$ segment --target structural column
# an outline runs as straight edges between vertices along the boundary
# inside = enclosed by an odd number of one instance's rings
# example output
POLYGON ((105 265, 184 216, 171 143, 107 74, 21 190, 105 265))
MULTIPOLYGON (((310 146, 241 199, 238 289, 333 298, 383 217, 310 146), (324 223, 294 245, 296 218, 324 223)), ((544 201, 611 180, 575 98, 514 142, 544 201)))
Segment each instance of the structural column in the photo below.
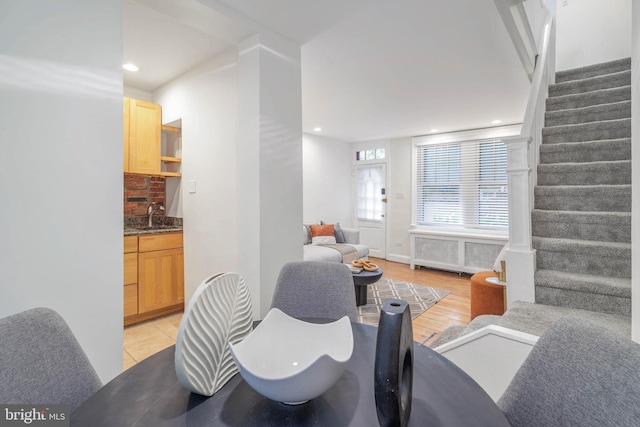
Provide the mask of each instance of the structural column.
POLYGON ((239 89, 238 177, 239 247, 241 272, 251 292, 255 318, 262 318, 268 312, 279 271, 287 261, 302 260, 302 136, 300 46, 273 34, 260 33, 244 41, 239 47, 239 89))

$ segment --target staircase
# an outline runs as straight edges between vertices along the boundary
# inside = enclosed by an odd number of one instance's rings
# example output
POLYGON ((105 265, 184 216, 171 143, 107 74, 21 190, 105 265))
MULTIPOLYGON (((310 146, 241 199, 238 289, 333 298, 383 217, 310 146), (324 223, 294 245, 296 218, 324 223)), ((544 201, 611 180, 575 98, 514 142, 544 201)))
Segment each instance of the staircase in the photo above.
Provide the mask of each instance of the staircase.
POLYGON ((532 218, 533 245, 536 250, 537 268, 535 275, 536 303, 627 316, 631 315, 631 84, 630 58, 557 73, 556 84, 550 87, 545 119, 532 218))

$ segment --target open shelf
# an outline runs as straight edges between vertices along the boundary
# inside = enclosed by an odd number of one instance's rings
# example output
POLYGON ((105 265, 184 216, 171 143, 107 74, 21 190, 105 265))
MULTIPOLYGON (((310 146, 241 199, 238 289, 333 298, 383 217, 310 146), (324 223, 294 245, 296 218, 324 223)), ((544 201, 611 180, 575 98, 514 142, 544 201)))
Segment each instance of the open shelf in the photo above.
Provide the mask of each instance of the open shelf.
POLYGON ((159 176, 168 177, 181 177, 181 173, 179 172, 167 172, 164 171, 160 172, 159 176))
POLYGON ((161 156, 161 161, 167 163, 181 163, 181 158, 165 156, 161 156))
POLYGON ((181 128, 172 126, 165 125, 161 125, 163 126, 161 127, 163 131, 174 132, 179 133, 181 130, 181 128))
POLYGON ((182 125, 181 120, 175 120, 177 121, 162 125, 161 158, 161 171, 160 175, 166 177, 181 177, 181 152, 182 138, 181 129, 182 125))

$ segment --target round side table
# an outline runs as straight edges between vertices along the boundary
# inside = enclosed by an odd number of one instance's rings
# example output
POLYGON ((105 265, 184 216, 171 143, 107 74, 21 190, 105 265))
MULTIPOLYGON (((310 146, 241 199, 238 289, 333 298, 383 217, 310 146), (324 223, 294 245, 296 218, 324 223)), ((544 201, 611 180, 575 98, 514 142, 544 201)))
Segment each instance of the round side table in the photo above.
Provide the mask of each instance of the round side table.
POLYGON ((369 271, 363 270, 359 273, 352 273, 355 287, 356 305, 359 306, 367 304, 367 286, 376 282, 382 277, 383 271, 380 267, 376 270, 371 272, 369 271))

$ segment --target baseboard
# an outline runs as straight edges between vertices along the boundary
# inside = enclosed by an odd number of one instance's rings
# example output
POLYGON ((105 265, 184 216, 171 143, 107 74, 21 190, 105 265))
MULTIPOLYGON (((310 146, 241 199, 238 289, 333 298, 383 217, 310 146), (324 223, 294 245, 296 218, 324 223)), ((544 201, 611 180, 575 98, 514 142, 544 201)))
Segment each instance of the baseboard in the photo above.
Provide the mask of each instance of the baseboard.
POLYGON ((387 254, 386 260, 396 262, 407 264, 410 264, 410 257, 406 255, 393 254, 389 254, 388 256, 387 254))

